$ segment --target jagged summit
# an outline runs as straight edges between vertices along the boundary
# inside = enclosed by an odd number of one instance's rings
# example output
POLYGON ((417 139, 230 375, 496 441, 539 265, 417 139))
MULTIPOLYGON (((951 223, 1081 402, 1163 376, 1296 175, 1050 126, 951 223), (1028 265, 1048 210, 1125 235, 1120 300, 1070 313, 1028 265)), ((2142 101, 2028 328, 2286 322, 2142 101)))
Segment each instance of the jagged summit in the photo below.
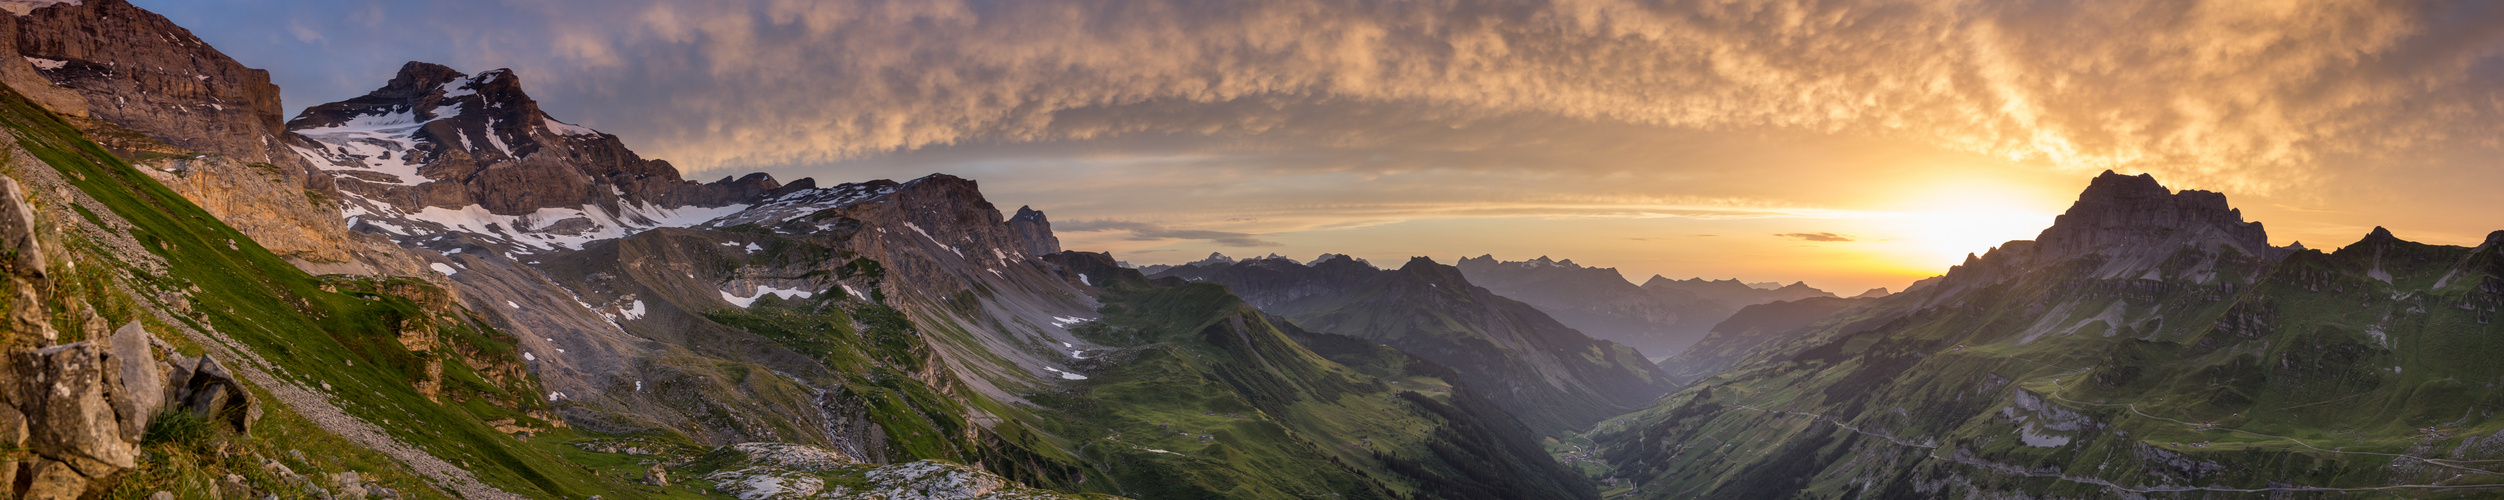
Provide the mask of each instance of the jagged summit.
POLYGON ((2253 256, 2272 254, 2262 223, 2244 221, 2239 210, 2231 207, 2222 193, 2197 190, 2170 191, 2150 175, 2124 176, 2108 170, 2091 181, 2076 202, 2036 239, 2040 258, 2054 261, 2091 254, 2115 255, 2144 249, 2188 245, 2223 245, 2253 256))
POLYGON ((336 179, 345 215, 358 230, 386 234, 404 242, 440 240, 437 236, 454 233, 476 236, 476 243, 524 252, 576 248, 589 241, 619 237, 652 227, 689 226, 735 214, 752 206, 804 196, 812 200, 858 194, 865 186, 819 190, 810 178, 785 186, 766 173, 753 173, 708 183, 689 182, 668 162, 641 158, 614 136, 553 119, 524 90, 522 76, 506 68, 470 75, 439 64, 411 61, 382 86, 360 97, 310 107, 286 123, 293 151, 336 179))
POLYGON ((2150 279, 2186 278, 2203 284, 2218 278, 2222 269, 2244 267, 2233 262, 2262 262, 2278 260, 2302 247, 2270 247, 2262 223, 2245 221, 2222 193, 2198 190, 2170 191, 2149 174, 2129 176, 2106 171, 2091 181, 2074 204, 2035 240, 2010 241, 1952 267, 1942 281, 1940 301, 1960 291, 1999 282, 2036 270, 2082 261, 2090 263, 2082 276, 2097 279, 2150 279), (2190 266, 2173 265, 2168 262, 2190 262, 2190 266))
POLYGON ((1367 267, 1372 267, 1370 263, 1364 259, 1354 257, 1346 254, 1330 253, 1322 253, 1314 259, 1306 263, 1307 266, 1319 266, 1331 263, 1335 261, 1344 260, 1357 264, 1363 265, 1367 267))
POLYGON ((2377 226, 2355 242, 2339 248, 2331 253, 2336 254, 2345 254, 2353 252, 2363 252, 2367 253, 2378 252, 2398 245, 2415 243, 2397 237, 2390 231, 2383 227, 2377 226))
MULTIPOLYGON (((1812 297, 1834 297, 1834 294, 1806 285, 1804 281, 1772 287, 1765 287, 1743 282, 1737 279, 1707 280, 1699 277, 1682 280, 1672 280, 1656 274, 1641 286, 1648 289, 1670 289, 1683 290, 1701 294, 1752 297, 1772 297, 1768 300, 1793 300, 1812 297)), ((1764 302, 1752 300, 1747 304, 1764 302)))
POLYGON ((746 202, 782 186, 768 175, 754 174, 709 184, 688 182, 666 161, 642 159, 613 136, 557 120, 545 114, 523 88, 521 76, 508 69, 490 70, 471 76, 441 65, 411 61, 383 86, 363 96, 307 108, 286 126, 302 138, 294 142, 298 153, 342 179, 341 189, 409 212, 428 207, 454 208, 475 205, 492 214, 521 215, 548 208, 578 208, 592 204, 620 210, 636 204, 662 208, 717 207, 746 202))
POLYGON ((1185 264, 1187 266, 1217 265, 1232 264, 1237 260, 1227 256, 1219 252, 1213 252, 1206 258, 1185 264))
POLYGON ((1030 206, 1021 206, 1008 220, 1012 230, 1029 243, 1024 250, 1030 255, 1039 256, 1057 254, 1062 250, 1060 243, 1052 232, 1051 225, 1043 211, 1033 210, 1030 206))

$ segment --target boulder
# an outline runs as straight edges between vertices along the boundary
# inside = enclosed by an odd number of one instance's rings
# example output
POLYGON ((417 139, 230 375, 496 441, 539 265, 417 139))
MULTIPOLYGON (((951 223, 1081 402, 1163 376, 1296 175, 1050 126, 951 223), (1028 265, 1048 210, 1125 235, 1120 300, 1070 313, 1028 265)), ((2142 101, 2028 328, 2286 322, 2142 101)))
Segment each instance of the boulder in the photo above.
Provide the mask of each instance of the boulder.
POLYGON ((124 440, 134 442, 141 441, 150 417, 164 404, 166 380, 153 351, 151 335, 136 320, 118 329, 109 339, 110 355, 118 362, 120 387, 112 391, 114 408, 121 417, 120 423, 124 440))
POLYGON ((218 481, 216 491, 220 498, 248 498, 252 496, 253 491, 241 475, 229 473, 218 481))
POLYGON ((204 356, 197 359, 184 378, 180 396, 171 402, 188 411, 215 419, 222 419, 238 433, 249 434, 251 426, 261 414, 261 409, 256 406, 250 394, 232 374, 212 357, 204 356))
POLYGON ((119 368, 102 348, 90 342, 80 342, 32 351, 21 351, 15 355, 24 378, 10 385, 29 421, 41 425, 31 425, 27 447, 38 454, 64 461, 89 460, 111 467, 128 468, 136 465, 137 453, 132 441, 124 439, 114 406, 106 397, 119 368))
POLYGON ((42 277, 44 257, 40 242, 37 238, 34 213, 25 200, 25 194, 18 183, 10 178, 0 177, 0 254, 6 254, 8 267, 17 275, 28 277, 42 277))
POLYGON ((331 477, 336 488, 335 498, 342 500, 364 500, 370 493, 369 487, 357 472, 350 471, 333 474, 331 477))
POLYGON ((49 315, 42 306, 41 297, 36 293, 34 283, 16 276, 9 276, 5 278, 13 282, 14 296, 7 312, 8 318, 6 326, 13 336, 0 335, 0 339, 5 339, 12 343, 18 342, 14 336, 35 341, 31 345, 47 345, 58 340, 58 334, 46 319, 49 315))
POLYGON ((87 492, 91 482, 65 463, 38 458, 33 461, 27 472, 30 477, 24 490, 19 493, 20 500, 77 500, 87 492))
POLYGON ((165 363, 166 385, 163 390, 162 400, 166 406, 174 406, 183 404, 184 396, 188 394, 186 389, 194 367, 198 364, 198 358, 175 356, 169 353, 169 357, 165 363))
POLYGON ((667 476, 667 470, 657 463, 649 467, 646 472, 645 482, 650 485, 655 486, 661 486, 665 487, 670 485, 667 476))
MULTIPOLYGON (((6 404, 0 404, 0 448, 16 449, 20 447, 28 437, 28 426, 23 415, 13 407, 6 404)), ((19 471, 16 462, 0 462, 0 489, 5 489, 17 484, 16 477, 19 471)))

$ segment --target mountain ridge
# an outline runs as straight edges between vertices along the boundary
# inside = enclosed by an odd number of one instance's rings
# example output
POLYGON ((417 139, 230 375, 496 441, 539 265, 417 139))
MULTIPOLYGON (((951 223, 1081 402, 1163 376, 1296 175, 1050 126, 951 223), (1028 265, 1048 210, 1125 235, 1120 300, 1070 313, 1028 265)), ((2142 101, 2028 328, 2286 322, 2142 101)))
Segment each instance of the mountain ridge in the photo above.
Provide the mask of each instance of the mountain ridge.
POLYGON ((2457 487, 2434 497, 2492 494, 2493 481, 2455 478, 2458 469, 2414 464, 2493 459, 2504 450, 2482 444, 2504 434, 2504 423, 2489 419, 2493 390, 2457 382, 2496 379, 2493 311, 2504 304, 2504 288, 2484 285, 2504 278, 2498 237, 2474 248, 2416 244, 2379 229, 2335 252, 2269 247, 2259 223, 2243 221, 2220 193, 2168 190, 2149 177, 2105 173, 2092 180, 2076 204, 2036 241, 2010 241, 1912 289, 1838 311, 1801 329, 1764 328, 1758 347, 1731 357, 1730 367, 1594 433, 1617 476, 1642 484, 1640 498, 1803 496, 1910 498, 1946 496, 2193 496, 2226 491, 2302 495, 2335 487, 2367 492, 2457 487), (2297 463, 2317 472, 2294 477, 2272 471, 2297 463), (1738 446, 1694 446, 1706 436, 1738 446))
POLYGON ((1455 366, 1463 378, 1493 393, 1488 397, 1544 434, 1585 426, 1624 408, 1643 404, 1660 393, 1659 369, 1632 349, 1582 335, 1528 306, 1473 285, 1461 270, 1417 256, 1395 269, 1383 269, 1350 257, 1335 254, 1308 264, 1284 258, 1263 258, 1229 262, 1216 259, 1163 270, 1152 276, 1222 284, 1256 308, 1289 318, 1305 328, 1380 342, 1446 366, 1455 366))
POLYGON ((1629 281, 1614 268, 1584 267, 1568 259, 1556 261, 1545 256, 1522 262, 1499 261, 1491 255, 1462 259, 1454 264, 1474 281, 1504 296, 1526 302, 1578 331, 1637 348, 1652 359, 1664 359, 1680 352, 1707 335, 1712 327, 1745 306, 1769 302, 1833 295, 1801 283, 1765 289, 1733 279, 1710 281, 1699 278, 1673 281, 1656 275, 1640 287, 1629 281))

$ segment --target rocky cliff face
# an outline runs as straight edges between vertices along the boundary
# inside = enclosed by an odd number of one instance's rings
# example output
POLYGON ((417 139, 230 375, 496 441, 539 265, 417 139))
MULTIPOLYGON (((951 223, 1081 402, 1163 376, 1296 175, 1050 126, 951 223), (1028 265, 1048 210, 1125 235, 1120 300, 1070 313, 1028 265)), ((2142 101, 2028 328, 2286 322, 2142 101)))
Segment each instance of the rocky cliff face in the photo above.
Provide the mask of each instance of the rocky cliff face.
POLYGON ((2229 207, 2224 194, 2195 190, 2173 192, 2147 175, 2127 176, 2107 171, 2092 180, 2076 202, 2035 240, 2012 241, 1979 255, 1972 255, 1937 279, 1935 287, 1917 284, 1935 304, 1962 298, 1962 294, 2031 273, 2070 265, 2087 266, 2083 272, 2096 279, 2166 280, 2180 278, 2208 284, 2240 273, 2241 280, 2258 279, 2257 275, 2234 272, 2268 264, 2302 248, 2269 246, 2262 223, 2243 221, 2239 210, 2229 207))
POLYGON ((2040 259, 2054 261, 2092 254, 2114 256, 2126 255, 2144 249, 2167 249, 2187 245, 2208 245, 2256 256, 2272 254, 2262 223, 2243 221, 2239 210, 2228 206, 2225 194, 2196 190, 2170 191, 2149 175, 2126 176, 2107 171, 2092 180, 2076 202, 2036 239, 2040 259))
POLYGON ((521 76, 502 68, 470 76, 440 65, 410 61, 383 87, 358 98, 311 107, 285 125, 297 138, 288 142, 298 154, 338 179, 348 217, 363 228, 410 241, 450 233, 469 233, 500 251, 525 253, 577 248, 585 242, 618 237, 652 227, 685 226, 732 213, 764 197, 793 192, 763 173, 705 183, 686 181, 666 161, 643 159, 614 136, 549 118, 523 89, 521 76))
POLYGON ((272 141, 283 133, 278 87, 271 83, 267 71, 244 67, 163 17, 118 0, 97 0, 56 4, 12 18, 15 49, 56 85, 76 91, 87 100, 88 117, 127 128, 183 150, 218 153, 248 163, 297 164, 286 150, 272 141))
POLYGON ((1014 232, 1027 243, 1023 250, 1027 255, 1050 255, 1059 253, 1062 249, 1058 240, 1052 233, 1051 225, 1043 213, 1026 206, 1021 206, 1009 222, 1014 232))
POLYGON ((1455 369, 1471 385, 1487 389, 1495 402, 1543 433, 1577 428, 1648 402, 1667 387, 1659 369, 1633 349, 1611 342, 1593 339, 1555 321, 1537 309, 1472 284, 1460 270, 1420 257, 1395 270, 1384 270, 1342 255, 1308 264, 1278 257, 1229 262, 1214 260, 1167 269, 1154 276, 1219 283, 1262 310, 1285 317, 1306 328, 1379 342, 1455 369))
POLYGON ((289 136, 280 122, 279 90, 265 71, 244 67, 165 18, 119 0, 51 3, 0 19, 0 80, 47 108, 66 117, 94 139, 219 218, 250 235, 274 251, 304 263, 369 273, 416 273, 409 260, 386 244, 352 237, 337 214, 331 180, 283 145, 289 136))

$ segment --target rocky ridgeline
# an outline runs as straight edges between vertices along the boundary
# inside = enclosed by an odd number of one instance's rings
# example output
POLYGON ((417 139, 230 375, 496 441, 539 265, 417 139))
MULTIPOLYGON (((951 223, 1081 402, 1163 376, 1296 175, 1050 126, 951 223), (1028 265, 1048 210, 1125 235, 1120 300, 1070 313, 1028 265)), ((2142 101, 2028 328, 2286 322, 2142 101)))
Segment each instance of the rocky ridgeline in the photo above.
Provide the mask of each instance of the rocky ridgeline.
POLYGON ((762 173, 708 183, 687 182, 669 162, 641 158, 614 136, 559 121, 545 114, 523 89, 521 76, 503 68, 470 75, 439 65, 410 61, 382 87, 360 97, 311 107, 287 123, 296 152, 336 178, 350 216, 368 230, 393 235, 405 242, 448 233, 474 233, 507 251, 533 252, 576 248, 587 241, 617 237, 650 227, 685 226, 734 212, 764 198, 812 187, 806 181, 787 187, 762 173))
POLYGON ((1217 256, 1207 261, 1164 269, 1150 277, 1219 283, 1262 311, 1286 317, 1301 327, 1379 342, 1456 370, 1468 384, 1491 392, 1490 399, 1541 432, 1575 429, 1647 403, 1668 389, 1667 379, 1656 366, 1633 349, 1612 342, 1594 339, 1560 323, 1535 308, 1475 285, 1458 269, 1418 256, 1396 270, 1381 269, 1347 256, 1327 256, 1308 264, 1277 256, 1234 261, 1217 256))
POLYGON ((1489 255, 1462 259, 1455 264, 1471 281, 1504 296, 1531 304, 1560 322, 1591 336, 1634 347, 1654 358, 1675 355, 1705 336, 1712 327, 1743 307, 1777 301, 1834 296, 1801 283, 1769 289, 1752 286, 1733 279, 1713 281, 1699 278, 1672 280, 1656 275, 1639 287, 1613 268, 1585 267, 1567 259, 1560 261, 1544 256, 1527 261, 1500 261, 1489 255))
POLYGON ((2142 249, 2197 244, 2219 244, 2252 255, 2268 255, 2273 251, 2261 222, 2244 222, 2239 210, 2229 207, 2225 194, 2198 190, 2170 191, 2150 175, 2127 176, 2107 171, 2091 181, 2076 202, 2035 239, 2042 260, 2057 261, 2092 254, 2110 255, 2142 249))
POLYGON ((75 299, 51 305, 50 256, 62 255, 57 246, 48 243, 17 182, 0 176, 0 250, 13 257, 3 264, 9 290, 7 331, 0 335, 0 450, 23 450, 28 454, 0 464, 0 487, 8 488, 10 497, 30 500, 91 498, 110 487, 123 472, 138 465, 139 445, 150 422, 163 411, 186 411, 208 417, 245 434, 262 411, 230 372, 214 359, 176 357, 136 321, 107 334, 93 307, 75 299), (52 324, 57 312, 76 319, 78 332, 66 335, 52 324), (59 344, 68 335, 87 340, 59 344))
MULTIPOLYGON (((2127 176, 2107 171, 2092 180, 2076 202, 2034 240, 2011 241, 1978 256, 1972 255, 1937 279, 1935 290, 1921 282, 1914 285, 1929 292, 1933 304, 1955 299, 1960 292, 1996 284, 2050 266, 2085 263, 2083 277, 2093 279, 2184 279, 2201 283, 2213 283, 2221 272, 2249 269, 2275 261, 2303 248, 2299 245, 2271 247, 2261 222, 2244 222, 2239 210, 2228 206, 2225 194, 2196 190, 2171 191, 2149 175, 2127 176)), ((2243 275, 2238 280, 2258 279, 2258 275, 2243 275)))
POLYGON ((298 164, 291 153, 271 140, 284 133, 278 87, 270 82, 268 71, 244 67, 162 16, 128 4, 127 0, 93 0, 54 4, 8 20, 15 49, 55 85, 74 91, 84 99, 85 109, 65 113, 111 123, 184 150, 223 154, 248 163, 298 164))

